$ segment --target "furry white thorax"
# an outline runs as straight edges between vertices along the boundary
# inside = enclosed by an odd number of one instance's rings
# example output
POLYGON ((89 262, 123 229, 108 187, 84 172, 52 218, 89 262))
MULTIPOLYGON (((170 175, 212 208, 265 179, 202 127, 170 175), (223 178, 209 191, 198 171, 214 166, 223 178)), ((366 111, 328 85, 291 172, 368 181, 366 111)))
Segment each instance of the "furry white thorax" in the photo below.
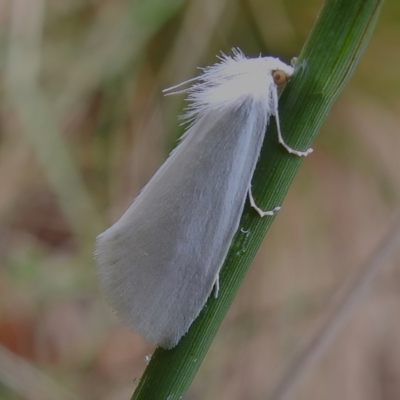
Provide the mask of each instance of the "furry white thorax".
POLYGON ((264 100, 268 106, 270 102, 271 94, 271 90, 277 90, 277 86, 274 82, 272 75, 273 71, 280 70, 284 72, 289 79, 292 75, 295 68, 274 57, 268 57, 248 58, 238 49, 233 49, 233 57, 223 54, 219 57, 220 61, 216 64, 200 69, 204 72, 199 76, 165 90, 168 94, 187 93, 187 99, 190 103, 182 117, 185 120, 192 122, 198 117, 210 110, 227 107, 231 107, 237 102, 239 106, 244 97, 250 96, 257 100, 264 100), (188 88, 175 91, 177 89, 188 83, 195 82, 188 88))

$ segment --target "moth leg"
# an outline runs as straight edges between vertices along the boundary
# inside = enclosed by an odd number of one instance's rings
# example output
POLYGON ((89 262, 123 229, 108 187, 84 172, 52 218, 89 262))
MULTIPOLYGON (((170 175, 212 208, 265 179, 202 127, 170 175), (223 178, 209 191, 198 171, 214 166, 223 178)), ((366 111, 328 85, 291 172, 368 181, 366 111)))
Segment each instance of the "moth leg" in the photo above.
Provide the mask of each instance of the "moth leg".
POLYGON ((294 154, 298 156, 306 156, 312 152, 314 150, 311 148, 307 149, 306 151, 302 151, 296 150, 287 145, 284 140, 282 136, 280 126, 280 122, 278 110, 278 96, 277 92, 276 87, 272 89, 272 93, 273 113, 275 117, 278 134, 278 140, 279 142, 289 153, 294 154))
POLYGON ((214 298, 218 298, 219 290, 219 273, 218 273, 214 282, 214 298))
POLYGON ((256 210, 261 217, 268 216, 273 216, 276 212, 280 210, 281 207, 280 206, 276 207, 272 210, 268 211, 264 211, 256 205, 255 201, 252 194, 251 184, 249 187, 249 198, 251 206, 256 210))

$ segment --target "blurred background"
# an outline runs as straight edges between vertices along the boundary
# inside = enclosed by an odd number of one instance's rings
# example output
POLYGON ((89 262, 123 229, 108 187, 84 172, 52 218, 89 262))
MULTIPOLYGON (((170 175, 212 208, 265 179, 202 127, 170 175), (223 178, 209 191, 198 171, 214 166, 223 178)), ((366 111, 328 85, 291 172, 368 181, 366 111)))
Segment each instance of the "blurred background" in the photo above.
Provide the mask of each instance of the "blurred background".
MULTIPOLYGON (((128 399, 146 366, 146 358, 154 349, 120 323, 106 305, 97 284, 92 253, 96 235, 118 219, 167 156, 182 130, 177 119, 184 105, 180 96, 163 98, 162 89, 197 75, 197 67, 215 63, 217 54, 238 45, 247 55, 278 54, 286 60, 298 55, 323 3, 318 0, 168 0, 1 0, 0 5, 0 79, 1 101, 0 149, 0 399, 128 399)), ((305 160, 195 380, 185 399, 265 399, 298 348, 316 329, 330 301, 343 282, 356 273, 389 228, 400 203, 400 2, 388 0, 366 53, 351 80, 335 104, 314 145, 314 153, 305 160)), ((385 400, 400 399, 400 251, 387 266, 357 312, 296 392, 295 399, 320 399, 385 400)))

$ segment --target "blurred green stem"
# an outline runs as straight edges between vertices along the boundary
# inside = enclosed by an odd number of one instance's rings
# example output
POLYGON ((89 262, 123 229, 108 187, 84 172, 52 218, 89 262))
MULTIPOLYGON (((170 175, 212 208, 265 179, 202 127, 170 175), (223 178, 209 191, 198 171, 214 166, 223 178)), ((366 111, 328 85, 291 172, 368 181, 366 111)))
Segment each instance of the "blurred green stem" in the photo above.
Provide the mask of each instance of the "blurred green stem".
POLYGON ((40 82, 40 67, 42 62, 44 19, 46 2, 42 0, 31 2, 23 0, 16 0, 12 3, 11 22, 7 59, 7 64, 4 76, 5 86, 6 112, 13 112, 17 116, 26 137, 46 175, 47 179, 78 239, 78 243, 84 242, 84 238, 91 237, 101 229, 100 217, 97 212, 70 151, 68 143, 63 137, 59 129, 60 124, 55 115, 40 82))
MULTIPOLYGON (((298 149, 305 149, 309 147, 326 117, 335 100, 354 70, 370 38, 377 20, 383 0, 327 0, 299 57, 295 74, 285 89, 280 99, 280 116, 283 135, 291 147, 298 149)), ((170 350, 157 349, 154 354, 131 399, 141 399, 164 400, 180 399, 187 389, 201 364, 210 345, 272 221, 272 217, 260 218, 247 204, 240 223, 241 230, 237 232, 220 275, 220 290, 218 299, 210 297, 205 307, 188 332, 174 349, 170 350)), ((302 161, 299 157, 288 154, 277 142, 276 128, 273 123, 269 128, 253 180, 253 193, 258 205, 264 209, 270 209, 282 203, 285 195, 302 161)))

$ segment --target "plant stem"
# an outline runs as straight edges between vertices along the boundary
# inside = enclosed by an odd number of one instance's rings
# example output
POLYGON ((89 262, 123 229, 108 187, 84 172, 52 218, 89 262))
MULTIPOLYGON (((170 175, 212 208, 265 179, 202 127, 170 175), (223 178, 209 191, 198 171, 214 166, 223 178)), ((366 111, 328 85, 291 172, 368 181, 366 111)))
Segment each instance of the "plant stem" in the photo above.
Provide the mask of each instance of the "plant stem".
MULTIPOLYGON (((336 98, 353 72, 367 44, 375 26, 383 0, 327 0, 298 59, 296 72, 282 94, 279 104, 281 127, 286 140, 291 147, 302 150, 309 147, 319 130, 336 98)), ((189 386, 202 362, 209 347, 274 217, 261 218, 247 203, 242 217, 239 229, 235 236, 220 275, 220 289, 218 298, 210 297, 206 305, 199 316, 177 346, 170 350, 157 349, 154 354, 131 399, 169 400, 180 399, 189 386)), ((271 209, 281 204, 302 161, 299 157, 289 154, 277 141, 276 125, 272 123, 269 127, 256 171, 253 178, 253 193, 258 205, 263 209, 271 209)))

